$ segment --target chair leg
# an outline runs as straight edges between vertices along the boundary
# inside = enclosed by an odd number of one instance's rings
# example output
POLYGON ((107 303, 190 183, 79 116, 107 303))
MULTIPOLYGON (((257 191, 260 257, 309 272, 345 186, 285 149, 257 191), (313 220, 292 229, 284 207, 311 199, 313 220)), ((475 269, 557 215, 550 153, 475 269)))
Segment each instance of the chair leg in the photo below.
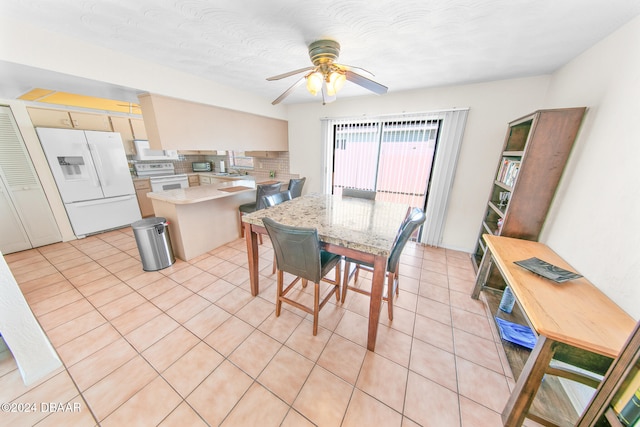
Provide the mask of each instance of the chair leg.
POLYGON ((349 272, 351 263, 347 261, 345 261, 343 278, 341 286, 342 286, 342 290, 341 303, 344 303, 346 298, 347 291, 349 279, 349 272))
POLYGON ((276 270, 276 266, 277 264, 275 254, 274 252, 273 265, 272 270, 272 274, 275 274, 276 270))
POLYGON ((397 271, 396 271, 394 279, 394 283, 396 296, 399 295, 399 275, 397 271))
POLYGON ((319 303, 319 298, 320 284, 315 282, 314 287, 314 298, 313 321, 313 335, 315 336, 317 335, 318 327, 319 303))
POLYGON ((283 271, 279 270, 277 276, 277 288, 276 309, 276 317, 279 317, 281 312, 281 307, 282 303, 281 299, 283 288, 283 271))
POLYGON ((394 279, 395 275, 393 274, 388 274, 387 296, 388 312, 388 316, 390 321, 394 320, 393 319, 393 301, 394 297, 393 295, 394 279))
POLYGON ((239 220, 241 232, 241 237, 244 238, 244 228, 242 220, 242 216, 243 216, 242 212, 239 211, 239 220))
POLYGON ((335 282, 334 287, 335 285, 336 302, 340 302, 340 297, 341 297, 340 293, 340 289, 341 281, 340 283, 341 275, 341 264, 339 261, 335 268, 335 282))

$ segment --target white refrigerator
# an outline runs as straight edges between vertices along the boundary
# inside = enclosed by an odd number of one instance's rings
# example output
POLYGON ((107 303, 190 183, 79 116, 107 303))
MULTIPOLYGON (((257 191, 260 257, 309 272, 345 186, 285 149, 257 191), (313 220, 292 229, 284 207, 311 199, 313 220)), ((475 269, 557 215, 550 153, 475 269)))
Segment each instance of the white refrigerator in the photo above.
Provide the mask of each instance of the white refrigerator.
POLYGON ((126 226, 142 218, 141 216, 122 141, 119 133, 50 128, 36 128, 38 135, 75 234, 80 237, 106 230, 126 226))

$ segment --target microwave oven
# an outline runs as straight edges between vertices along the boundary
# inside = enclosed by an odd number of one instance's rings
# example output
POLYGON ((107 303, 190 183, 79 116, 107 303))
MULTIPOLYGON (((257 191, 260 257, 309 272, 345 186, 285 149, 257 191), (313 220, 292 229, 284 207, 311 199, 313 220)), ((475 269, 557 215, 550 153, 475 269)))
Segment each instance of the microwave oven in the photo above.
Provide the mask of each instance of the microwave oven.
POLYGON ((211 162, 192 162, 192 171, 195 172, 211 172, 212 170, 212 166, 211 162))
POLYGON ((155 161, 162 160, 178 160, 178 155, 177 150, 156 150, 150 149, 149 142, 148 140, 134 140, 134 144, 136 152, 135 160, 151 160, 155 161))

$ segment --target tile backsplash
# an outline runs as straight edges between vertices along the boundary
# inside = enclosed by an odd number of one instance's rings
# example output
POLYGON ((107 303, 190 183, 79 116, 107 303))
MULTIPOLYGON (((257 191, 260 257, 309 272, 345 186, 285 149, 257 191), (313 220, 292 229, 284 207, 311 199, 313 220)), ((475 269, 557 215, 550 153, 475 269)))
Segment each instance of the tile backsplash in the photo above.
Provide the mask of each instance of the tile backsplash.
MULTIPOLYGON (((254 157, 254 169, 239 169, 245 171, 259 179, 269 178, 272 171, 275 173, 275 178, 282 180, 287 180, 291 178, 299 178, 299 174, 291 174, 289 168, 289 152, 271 152, 276 156, 267 158, 261 157, 254 157)), ((219 172, 220 161, 224 161, 227 171, 230 169, 229 155, 190 155, 180 155, 180 160, 173 161, 175 168, 175 173, 178 174, 192 173, 192 162, 198 162, 207 161, 212 162, 213 172, 219 172)), ((127 156, 130 163, 153 163, 151 162, 134 160, 132 156, 127 156)))

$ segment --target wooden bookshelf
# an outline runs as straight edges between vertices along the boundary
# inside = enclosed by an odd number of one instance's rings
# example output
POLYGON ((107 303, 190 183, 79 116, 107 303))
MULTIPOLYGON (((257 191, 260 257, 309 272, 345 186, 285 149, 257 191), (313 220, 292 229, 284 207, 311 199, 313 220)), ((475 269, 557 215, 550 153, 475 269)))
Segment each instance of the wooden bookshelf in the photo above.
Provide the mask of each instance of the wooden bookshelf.
POLYGON ((486 249, 482 237, 484 233, 537 241, 557 186, 579 129, 586 107, 561 109, 540 110, 509 123, 502 152, 496 170, 479 232, 475 252, 471 255, 477 270, 486 249))

